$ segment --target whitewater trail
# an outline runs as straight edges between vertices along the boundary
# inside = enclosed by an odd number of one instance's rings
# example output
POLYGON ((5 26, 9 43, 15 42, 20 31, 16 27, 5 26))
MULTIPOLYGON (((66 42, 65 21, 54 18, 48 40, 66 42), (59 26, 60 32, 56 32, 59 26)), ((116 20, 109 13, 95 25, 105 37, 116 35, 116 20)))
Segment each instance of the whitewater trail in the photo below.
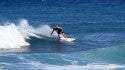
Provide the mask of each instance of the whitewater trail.
POLYGON ((20 48, 22 46, 27 46, 30 44, 27 42, 26 41, 20 32, 19 32, 14 24, 9 24, 11 25, 0 26, 0 48, 20 48))
POLYGON ((30 37, 42 38, 38 35, 41 35, 50 36, 50 34, 52 30, 50 26, 48 25, 42 25, 39 27, 35 28, 28 24, 28 21, 26 19, 22 19, 22 21, 21 19, 18 25, 16 25, 13 23, 8 23, 10 24, 7 23, 6 25, 0 26, 0 49, 3 48, 9 49, 10 48, 21 48, 23 46, 28 46, 31 44, 29 43, 25 40, 30 39, 30 37))

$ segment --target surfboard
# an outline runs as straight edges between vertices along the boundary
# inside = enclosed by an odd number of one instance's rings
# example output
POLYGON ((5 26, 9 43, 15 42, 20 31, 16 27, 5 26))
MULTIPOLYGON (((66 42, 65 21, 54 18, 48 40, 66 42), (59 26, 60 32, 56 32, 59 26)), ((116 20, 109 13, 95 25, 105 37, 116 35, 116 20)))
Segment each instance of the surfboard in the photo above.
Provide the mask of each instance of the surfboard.
POLYGON ((66 38, 62 37, 64 38, 60 38, 60 41, 67 42, 71 42, 75 40, 75 38, 66 38))
POLYGON ((57 36, 48 36, 37 34, 38 35, 43 39, 52 40, 59 40, 59 41, 64 42, 72 42, 76 39, 74 38, 66 38, 61 35, 61 36, 60 41, 59 39, 57 36))

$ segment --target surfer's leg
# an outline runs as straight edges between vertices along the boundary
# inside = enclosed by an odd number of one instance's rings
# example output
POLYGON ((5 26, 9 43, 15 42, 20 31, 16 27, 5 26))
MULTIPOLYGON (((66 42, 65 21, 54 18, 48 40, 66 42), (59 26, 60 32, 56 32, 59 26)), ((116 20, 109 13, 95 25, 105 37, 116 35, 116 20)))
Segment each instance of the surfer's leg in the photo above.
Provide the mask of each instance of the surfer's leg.
POLYGON ((59 39, 60 39, 60 35, 58 34, 59 39))
POLYGON ((59 29, 57 33, 60 40, 60 35, 61 31, 59 29))
POLYGON ((63 31, 62 35, 66 38, 68 37, 64 34, 64 33, 63 31))

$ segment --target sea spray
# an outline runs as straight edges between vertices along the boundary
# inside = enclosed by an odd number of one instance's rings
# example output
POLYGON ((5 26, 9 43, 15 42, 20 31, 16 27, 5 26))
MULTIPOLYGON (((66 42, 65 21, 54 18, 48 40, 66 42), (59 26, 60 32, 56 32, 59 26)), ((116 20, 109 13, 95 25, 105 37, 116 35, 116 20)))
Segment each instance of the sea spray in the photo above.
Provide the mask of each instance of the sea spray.
POLYGON ((34 28, 33 26, 29 25, 28 20, 24 19, 23 19, 21 20, 20 21, 18 26, 18 30, 22 33, 25 38, 30 39, 30 37, 42 38, 41 37, 41 36, 52 37, 57 37, 57 33, 55 31, 52 36, 51 34, 52 30, 52 28, 48 25, 39 25, 39 26, 34 28))
POLYGON ((37 32, 35 28, 34 28, 30 25, 29 25, 27 20, 25 19, 21 19, 23 20, 20 20, 18 27, 18 29, 26 39, 30 39, 30 37, 35 37, 39 38, 41 37, 36 34, 38 34, 38 30, 37 32))
POLYGON ((21 33, 20 33, 15 25, 16 24, 11 23, 11 24, 3 26, 0 26, 0 48, 20 48, 22 46, 27 46, 30 44, 27 42, 26 41, 21 33))
POLYGON ((21 46, 27 46, 31 45, 25 40, 29 39, 32 40, 31 37, 40 38, 42 38, 42 35, 44 38, 44 36, 53 37, 57 36, 56 32, 54 32, 52 36, 51 36, 52 28, 48 25, 40 25, 39 27, 35 28, 30 25, 29 26, 28 20, 24 19, 22 19, 22 21, 21 19, 17 25, 14 24, 16 23, 12 23, 8 22, 4 25, 2 26, 1 24, 0 29, 0 48, 8 48, 6 49, 11 48, 21 48, 21 46))
POLYGON ((39 34, 50 37, 55 36, 57 36, 57 35, 54 31, 52 36, 51 36, 52 28, 48 25, 42 25, 36 29, 39 33, 39 34))

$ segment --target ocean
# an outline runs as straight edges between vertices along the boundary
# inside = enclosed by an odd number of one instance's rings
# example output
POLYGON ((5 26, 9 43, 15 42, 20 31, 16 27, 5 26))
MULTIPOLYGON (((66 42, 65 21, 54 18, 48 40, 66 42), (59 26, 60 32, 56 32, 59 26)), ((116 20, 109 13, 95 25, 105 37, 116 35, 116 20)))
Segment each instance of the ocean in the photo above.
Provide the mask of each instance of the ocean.
POLYGON ((124 0, 0 0, 0 70, 125 70, 125 4, 124 0), (58 40, 56 31, 51 37, 52 28, 54 25, 58 25, 62 27, 63 28, 65 33, 68 37, 75 38, 76 40, 72 42, 63 42, 58 40))

